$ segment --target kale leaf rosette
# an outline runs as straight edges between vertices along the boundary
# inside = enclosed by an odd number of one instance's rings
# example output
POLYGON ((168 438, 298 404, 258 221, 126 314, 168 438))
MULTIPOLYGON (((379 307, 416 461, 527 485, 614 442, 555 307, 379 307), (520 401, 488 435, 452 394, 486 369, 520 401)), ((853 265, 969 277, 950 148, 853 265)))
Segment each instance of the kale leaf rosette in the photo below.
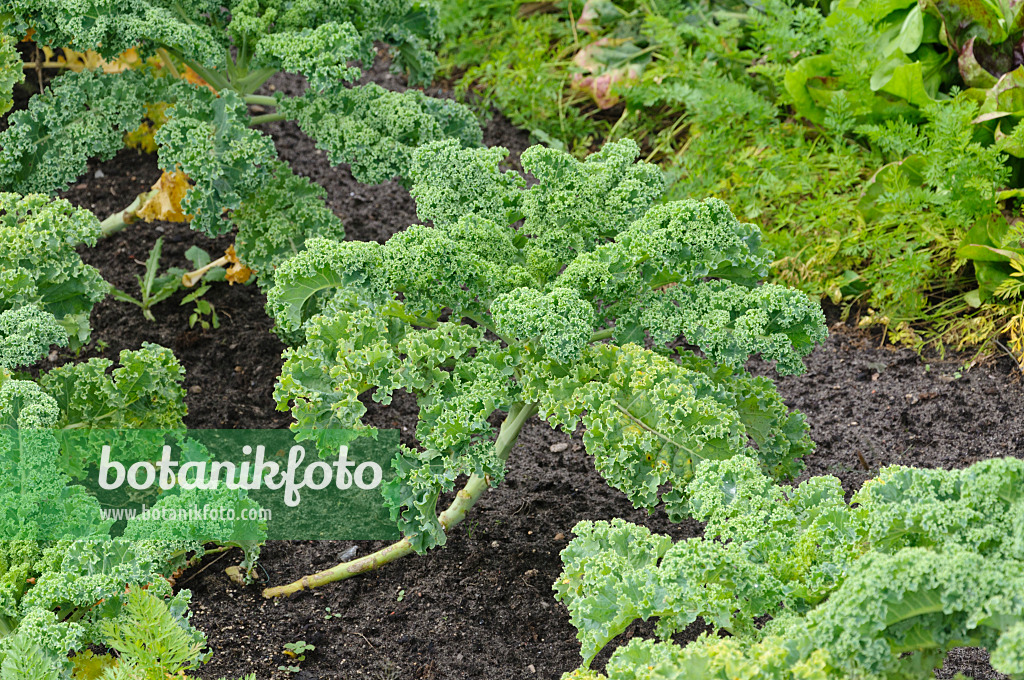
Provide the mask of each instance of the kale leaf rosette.
POLYGON ((724 203, 715 199, 659 203, 664 187, 660 170, 638 159, 638 145, 628 140, 609 144, 582 162, 561 151, 534 146, 522 154, 522 166, 537 182, 529 187, 521 175, 500 169, 506 149, 467 149, 450 140, 426 145, 415 154, 411 175, 421 223, 396 234, 385 244, 312 239, 306 250, 279 267, 267 303, 280 334, 290 342, 276 394, 280 410, 291 409, 299 430, 333 427, 360 428, 365 398, 389 405, 396 390, 406 390, 419 400, 418 447, 404 447, 394 463, 398 474, 385 493, 410 549, 420 551, 445 542, 445 535, 486 487, 501 481, 509 451, 524 421, 533 413, 567 432, 584 425, 584 442, 600 473, 636 505, 651 508, 661 503, 676 521, 688 515, 688 484, 701 461, 752 455, 766 472, 783 478, 800 470, 800 458, 813 448, 803 416, 787 408, 768 379, 751 377, 743 367, 749 356, 759 355, 783 374, 802 372, 802 359, 826 334, 821 308, 798 291, 763 282, 773 256, 761 247, 758 228, 738 221, 724 203), (471 478, 453 506, 439 515, 438 500, 464 474, 471 478), (500 428, 492 423, 495 412, 508 413, 500 428))

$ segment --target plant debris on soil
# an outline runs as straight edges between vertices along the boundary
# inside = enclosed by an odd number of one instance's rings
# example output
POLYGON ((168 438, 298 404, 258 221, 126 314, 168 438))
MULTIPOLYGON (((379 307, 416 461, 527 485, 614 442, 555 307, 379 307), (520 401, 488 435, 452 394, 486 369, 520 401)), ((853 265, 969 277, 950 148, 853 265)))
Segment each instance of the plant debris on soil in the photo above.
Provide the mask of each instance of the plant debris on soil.
MULTIPOLYGON (((701 535, 698 522, 672 524, 660 510, 652 515, 633 509, 622 494, 606 486, 583 449, 580 432, 564 434, 533 418, 513 451, 505 484, 487 493, 464 523, 454 530, 445 548, 390 564, 380 571, 276 601, 261 598, 261 584, 240 588, 222 572, 238 556, 231 554, 208 569, 212 557, 177 580, 193 592, 193 622, 208 635, 214 658, 199 673, 202 678, 236 677, 252 671, 260 678, 423 678, 552 679, 579 665, 578 644, 566 610, 553 600, 551 586, 561 570, 559 555, 577 521, 623 517, 679 539, 701 535), (301 640, 314 645, 296 675, 277 668, 295 663, 283 654, 285 644, 301 640)), ((805 475, 835 474, 850 493, 888 464, 959 468, 988 457, 1024 454, 1024 422, 1005 415, 1024 412, 1024 392, 1017 367, 1004 358, 963 371, 963 359, 926 362, 910 351, 878 346, 877 337, 836 324, 828 341, 807 358, 807 374, 778 379, 766 364, 752 360, 751 371, 775 377, 786 403, 806 414, 818 450, 807 458, 805 475)), ((92 312, 93 340, 77 359, 103 355, 116 361, 118 352, 151 340, 172 348, 186 369, 188 425, 195 428, 286 428, 291 416, 277 411, 272 396, 283 350, 263 309, 265 300, 257 287, 217 283, 206 296, 220 316, 221 328, 207 331, 188 328, 189 307, 179 305, 183 292, 154 307, 156 323, 145 320, 137 308, 108 298, 92 312)), ((371 187, 357 183, 345 167, 333 168, 292 122, 268 125, 283 159, 327 189, 331 208, 343 219, 350 239, 383 241, 416 220, 414 201, 397 181, 371 187)), ((135 224, 81 253, 113 285, 135 295, 144 262, 158 236, 165 238, 162 267, 187 266, 183 251, 197 244, 215 257, 231 243, 231 236, 211 240, 178 223, 135 224)), ((62 196, 102 217, 122 208, 160 177, 154 157, 127 150, 108 162, 91 164, 88 173, 62 196)), ((351 543, 306 541, 267 543, 260 558, 270 584, 280 585, 335 564, 351 543)), ((367 401, 371 425, 400 429, 410 442, 418 411, 409 395, 398 395, 390 408, 367 401)), ((988 665, 984 650, 951 652, 939 678, 960 672, 981 680, 1000 677, 988 665)), ((486 126, 485 143, 510 148, 513 168, 529 137, 498 116, 486 126)), ((387 87, 405 86, 380 63, 367 76, 387 87)), ((298 79, 278 78, 272 86, 287 91, 302 87, 298 79)), ((622 637, 652 634, 651 624, 634 624, 622 637)), ((47 365, 75 359, 66 353, 53 353, 47 365)), ((359 555, 381 548, 381 543, 360 543, 359 555)), ((705 628, 694 626, 676 639, 690 639, 705 628)), ((607 652, 594 665, 603 668, 607 652)))

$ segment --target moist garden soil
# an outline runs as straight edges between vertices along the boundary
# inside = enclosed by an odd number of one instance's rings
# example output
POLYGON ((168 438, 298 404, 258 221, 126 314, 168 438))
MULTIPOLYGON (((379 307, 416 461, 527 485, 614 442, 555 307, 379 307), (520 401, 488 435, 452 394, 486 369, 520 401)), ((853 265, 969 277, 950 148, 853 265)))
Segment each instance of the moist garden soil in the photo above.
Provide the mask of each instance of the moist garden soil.
MULTIPOLYGON (((671 524, 661 511, 652 515, 633 509, 622 494, 606 486, 583 449, 580 433, 558 433, 535 418, 526 425, 511 456, 505 484, 485 494, 465 522, 454 530, 445 548, 390 564, 380 571, 276 601, 261 598, 263 583, 243 588, 230 582, 222 570, 239 560, 234 552, 209 557, 177 580, 193 592, 193 622, 207 634, 214 657, 198 674, 209 679, 255 672, 258 678, 483 679, 551 679, 578 666, 578 645, 566 610, 553 600, 551 586, 562 569, 558 556, 577 521, 623 517, 679 539, 701 535, 698 522, 671 524), (301 640, 316 646, 300 664, 284 655, 284 644, 301 640), (279 666, 299 666, 299 672, 279 671, 279 666)), ((1024 396, 1019 369, 1008 359, 995 359, 964 372, 964 357, 927 362, 911 352, 879 345, 878 338, 837 323, 826 343, 807 358, 807 374, 776 380, 788 404, 806 414, 818 450, 807 458, 804 476, 833 474, 850 493, 888 464, 959 468, 988 457, 1024 454, 1024 396)), ((258 287, 218 283, 206 294, 221 319, 219 330, 189 329, 190 306, 179 305, 183 292, 153 308, 157 322, 146 321, 136 307, 107 298, 92 313, 93 341, 78 357, 116 357, 148 340, 171 348, 185 367, 190 428, 286 428, 290 415, 277 411, 272 396, 284 346, 273 336, 258 287)), ((397 181, 372 187, 356 183, 346 168, 335 168, 292 123, 268 125, 283 159, 328 190, 330 207, 343 219, 350 239, 382 241, 416 220, 413 200, 397 181)), ((164 238, 162 266, 188 267, 184 250, 197 244, 216 257, 232 242, 230 236, 211 241, 180 224, 137 224, 81 252, 114 285, 136 296, 145 260, 158 236, 164 238)), ((91 164, 88 173, 63 196, 103 217, 125 206, 159 177, 154 157, 127 150, 108 162, 91 164)), ((267 543, 261 555, 261 576, 274 586, 334 565, 351 543, 295 541, 267 543)), ((371 425, 402 429, 404 442, 411 443, 418 410, 412 397, 399 394, 390 408, 367 401, 371 425)), ((958 672, 981 679, 997 677, 981 650, 954 650, 938 675, 944 679, 958 672)), ((507 146, 513 153, 512 168, 528 137, 497 116, 486 127, 485 144, 507 146)), ((404 86, 379 63, 367 77, 389 88, 404 86)), ((272 87, 293 93, 302 82, 278 78, 272 87)), ((634 624, 622 637, 651 634, 651 624, 634 624)), ((769 367, 752 360, 752 372, 774 376, 769 367)), ((683 641, 705 630, 696 624, 676 639, 683 641)), ((55 365, 72 359, 56 352, 44 364, 55 365)), ((359 555, 378 549, 381 543, 360 543, 359 555)))

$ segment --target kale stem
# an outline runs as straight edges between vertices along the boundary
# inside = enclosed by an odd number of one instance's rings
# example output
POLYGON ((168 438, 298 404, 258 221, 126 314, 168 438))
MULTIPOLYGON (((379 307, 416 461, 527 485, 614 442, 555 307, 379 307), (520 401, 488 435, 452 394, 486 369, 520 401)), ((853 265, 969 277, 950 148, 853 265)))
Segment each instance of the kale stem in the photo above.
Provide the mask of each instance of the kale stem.
POLYGON ((272 96, 250 94, 242 97, 243 101, 247 104, 253 105, 272 106, 278 106, 278 100, 272 96))
POLYGON ((162 62, 172 76, 176 79, 180 79, 181 76, 169 53, 166 48, 160 47, 156 51, 162 62))
POLYGON ((105 219, 100 223, 101 229, 100 237, 105 238, 124 229, 129 224, 137 220, 136 213, 142 206, 149 197, 152 192, 145 192, 138 195, 134 201, 124 209, 116 212, 105 219))
MULTIPOLYGON (((415 551, 410 537, 408 536, 372 554, 337 565, 331 568, 302 578, 290 584, 266 589, 262 593, 266 599, 292 595, 302 591, 345 579, 374 570, 415 551)), ((489 486, 487 478, 473 474, 448 508, 437 517, 445 533, 464 520, 466 514, 489 486)), ((494 446, 495 455, 502 461, 506 460, 525 422, 538 412, 538 405, 517 403, 512 406, 503 422, 494 446)))
POLYGON ((266 123, 281 121, 287 120, 287 116, 283 113, 273 113, 271 114, 267 114, 251 117, 249 123, 250 127, 254 127, 266 123))

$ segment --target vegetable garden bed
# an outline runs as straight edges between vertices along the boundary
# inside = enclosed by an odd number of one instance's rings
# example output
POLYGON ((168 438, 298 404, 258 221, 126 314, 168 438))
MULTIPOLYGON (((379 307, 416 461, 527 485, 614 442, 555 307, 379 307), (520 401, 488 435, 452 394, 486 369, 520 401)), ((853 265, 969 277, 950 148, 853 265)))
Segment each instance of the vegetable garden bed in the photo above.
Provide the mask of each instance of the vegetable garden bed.
MULTIPOLYGON (((556 678, 579 665, 579 646, 565 608, 552 599, 551 585, 563 567, 558 557, 577 521, 621 517, 678 539, 701 535, 699 522, 670 523, 662 510, 649 517, 603 481, 583 449, 579 431, 570 438, 533 419, 524 429, 510 459, 507 482, 483 497, 474 516, 452 533, 447 547, 354 580, 275 601, 261 598, 262 583, 242 587, 231 583, 212 555, 177 580, 193 592, 193 623, 207 634, 214 655, 198 676, 211 679, 254 672, 261 678, 556 678), (295 675, 277 669, 290 662, 283 645, 299 641, 315 645, 295 675)), ((956 357, 928 363, 909 351, 879 345, 877 337, 834 322, 829 339, 806 359, 806 375, 775 378, 788 405, 806 414, 817 447, 800 479, 823 474, 837 475, 849 493, 887 464, 955 469, 999 455, 1024 456, 1024 423, 1004 415, 1024 411, 1021 375, 1009 359, 991 361, 964 373, 956 357)), ((173 348, 185 368, 189 427, 286 428, 291 418, 275 410, 272 396, 283 348, 263 310, 264 299, 257 287, 217 285, 207 295, 222 319, 218 331, 190 330, 180 294, 154 307, 156 322, 147 322, 135 308, 108 298, 93 310, 94 342, 82 355, 116 358, 120 350, 151 341, 173 348)), ((297 171, 327 187, 330 206, 344 221, 349 239, 382 241, 416 220, 414 202, 398 183, 368 186, 356 182, 345 168, 329 168, 308 138, 289 123, 278 123, 272 131, 280 154, 297 171)), ((230 245, 230 238, 206 239, 182 224, 159 223, 128 229, 80 252, 113 285, 130 291, 155 240, 164 237, 164 266, 184 264, 183 251, 194 243, 214 253, 230 245)), ((113 161, 90 164, 89 171, 64 197, 101 215, 121 207, 160 176, 153 157, 123 150, 113 161)), ((262 576, 275 586, 336 563, 350 542, 270 542, 261 553, 262 576)), ((370 425, 403 429, 410 444, 418 413, 414 401, 402 396, 388 409, 367 400, 370 425)), ((997 677, 982 650, 952 651, 940 678, 959 672, 980 680, 997 677)), ((514 157, 527 145, 526 137, 498 116, 485 129, 485 144, 511 147, 514 157)), ((369 77, 393 88, 401 83, 378 64, 369 77)), ((650 634, 653 625, 633 624, 624 635, 650 634)), ((706 627, 696 623, 677 640, 691 639, 706 627)), ((754 374, 771 375, 756 359, 750 363, 754 374)), ((62 363, 68 355, 53 355, 43 366, 62 363)), ((279 77, 274 87, 288 89, 293 81, 279 77)), ((362 555, 384 544, 359 544, 362 555)))
MULTIPOLYGON (((414 0, 344 3, 307 0, 9 2, 0 15, 0 112, 0 175, 0 679, 5 680, 121 680, 301 678, 559 678, 566 680, 916 680, 938 677, 1024 678, 1024 428, 1024 369, 1011 357, 919 356, 845 322, 853 307, 826 310, 784 278, 757 225, 716 197, 684 196, 636 139, 577 139, 570 150, 544 130, 520 131, 499 115, 481 129, 471 109, 442 89, 408 89, 386 55, 419 86, 430 83, 442 34, 437 7, 414 0), (27 101, 10 87, 34 71, 41 93, 27 101), (325 527, 339 540, 300 540, 325 527), (61 73, 45 89, 44 68, 61 73)), ((998 149, 1020 150, 1018 131, 985 151, 968 135, 973 103, 927 106, 928 119, 964 144, 944 151, 952 165, 1006 179, 998 149)), ((753 45, 778 52, 777 41, 824 20, 815 8, 780 3, 750 11, 753 45), (785 31, 770 39, 759 11, 785 31)), ((902 63, 926 41, 939 60, 948 58, 928 7, 886 13, 902 63)), ((579 52, 618 46, 637 59, 627 35, 644 13, 592 0, 578 20, 569 4, 574 46, 604 13, 627 34, 579 52)), ((1019 285, 1019 251, 967 243, 979 279, 999 273, 998 296, 1019 285)), ((929 164, 922 172, 936 205, 962 218, 972 185, 929 164)), ((647 17, 665 39, 746 30, 727 12, 693 29, 694 5, 678 21, 647 17)), ((837 153, 855 140, 845 92, 838 95, 845 122, 819 111, 837 153)), ((964 237, 1015 240, 1002 216, 964 237)), ((616 104, 601 92, 624 74, 586 80, 602 110, 616 104)), ((694 107, 734 101, 727 87, 694 107)), ((1022 195, 1015 190, 984 202, 984 211, 1022 195)), ((914 162, 888 179, 905 189, 914 162)), ((556 3, 529 3, 550 23, 556 3)), ((897 129, 860 127, 875 140, 897 129)), ((872 200, 891 200, 876 181, 872 200)))

